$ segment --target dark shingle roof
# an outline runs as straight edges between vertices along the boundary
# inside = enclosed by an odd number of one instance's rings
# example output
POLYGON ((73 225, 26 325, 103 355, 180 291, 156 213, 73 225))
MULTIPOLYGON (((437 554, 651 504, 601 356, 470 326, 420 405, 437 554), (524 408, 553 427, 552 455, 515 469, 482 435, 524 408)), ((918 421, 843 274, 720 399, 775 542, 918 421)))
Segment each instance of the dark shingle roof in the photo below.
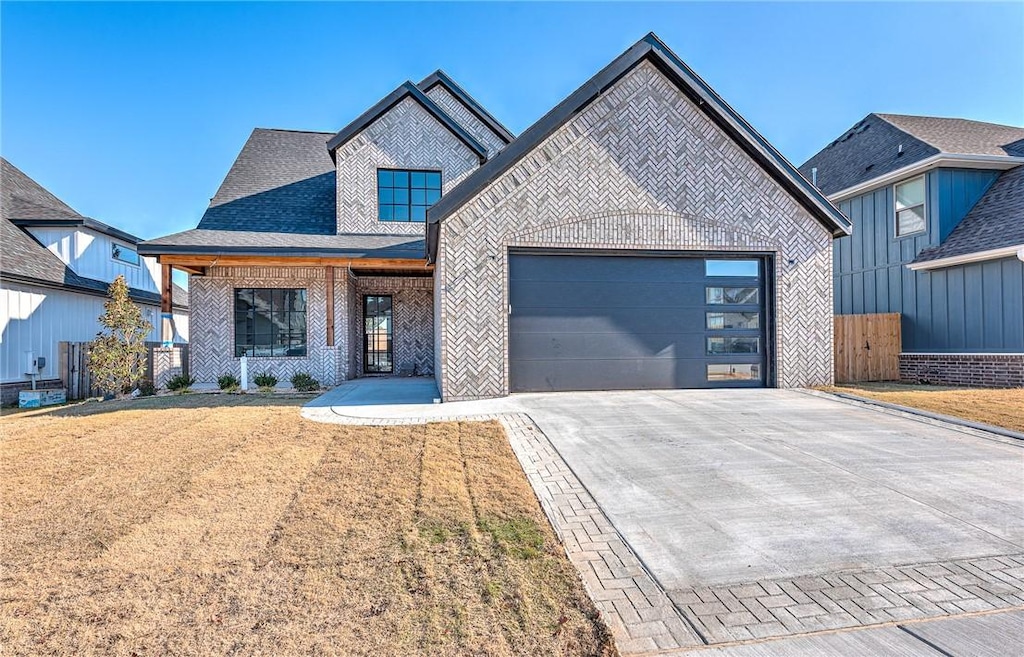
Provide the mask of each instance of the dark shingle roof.
POLYGON ((0 158, 0 166, 2 166, 2 183, 0 191, 0 216, 6 219, 58 219, 83 218, 81 215, 4 158, 0 158))
POLYGON ((963 119, 930 117, 888 114, 878 114, 879 117, 905 132, 937 148, 944 153, 1006 156, 1011 155, 1024 155, 1024 128, 963 119))
POLYGON ((287 233, 332 234, 336 231, 336 177, 333 163, 325 146, 326 138, 332 133, 277 130, 256 128, 249 137, 199 223, 198 228, 212 230, 240 230, 287 233))
POLYGON ((824 193, 829 195, 897 170, 939 153, 971 155, 1024 156, 1024 128, 957 119, 881 114, 869 114, 801 166, 800 171, 808 180, 812 180, 812 169, 817 168, 817 186, 824 193))
POLYGON ((913 262, 918 263, 1024 244, 1024 166, 1019 166, 1002 174, 941 245, 923 250, 913 262))
POLYGON ((73 274, 62 261, 23 230, 3 217, 0 221, 0 272, 26 278, 58 284, 63 284, 73 274))
MULTIPOLYGON (((88 220, 3 158, 0 158, 2 165, 0 204, 0 276, 7 280, 57 287, 98 295, 106 295, 109 283, 80 276, 70 269, 65 263, 12 220, 23 220, 35 224, 71 220, 78 224, 88 220)), ((160 294, 132 288, 130 294, 135 301, 160 304, 160 294)), ((174 306, 184 307, 188 306, 188 291, 174 283, 172 293, 174 306)))
POLYGON ((241 231, 208 230, 200 228, 181 232, 145 242, 140 245, 140 254, 171 254, 176 253, 234 255, 250 255, 273 254, 316 257, 422 258, 424 253, 424 240, 415 236, 376 234, 333 234, 329 235, 241 231))

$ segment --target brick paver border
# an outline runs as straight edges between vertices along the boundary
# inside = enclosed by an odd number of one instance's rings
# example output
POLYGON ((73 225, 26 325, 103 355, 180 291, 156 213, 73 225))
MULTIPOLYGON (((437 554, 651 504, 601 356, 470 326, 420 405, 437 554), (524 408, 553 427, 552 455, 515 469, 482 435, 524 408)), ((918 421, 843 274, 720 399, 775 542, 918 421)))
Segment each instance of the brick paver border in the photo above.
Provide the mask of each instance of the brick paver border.
POLYGON ((403 425, 429 422, 498 420, 503 425, 512 447, 547 516, 623 655, 687 652, 697 647, 896 623, 905 621, 998 610, 1024 609, 1024 553, 873 569, 853 570, 795 578, 765 580, 666 592, 641 562, 543 432, 526 413, 495 413, 427 418, 369 418, 345 417, 342 423, 360 425, 403 425))
POLYGON ((796 578, 778 579, 669 592, 670 597, 693 621, 710 644, 800 634, 962 614, 1024 607, 1024 553, 980 558, 847 571, 796 578))

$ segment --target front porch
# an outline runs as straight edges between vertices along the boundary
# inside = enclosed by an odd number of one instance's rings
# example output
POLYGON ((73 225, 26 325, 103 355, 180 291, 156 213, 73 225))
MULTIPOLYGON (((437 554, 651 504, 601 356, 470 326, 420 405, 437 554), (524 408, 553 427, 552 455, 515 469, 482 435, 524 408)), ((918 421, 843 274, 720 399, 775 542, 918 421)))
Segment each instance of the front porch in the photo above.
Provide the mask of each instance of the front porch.
POLYGON ((434 314, 432 269, 422 265, 418 268, 359 268, 351 266, 289 266, 223 265, 216 263, 189 277, 192 302, 191 371, 198 385, 215 384, 218 378, 228 374, 241 378, 241 356, 246 356, 249 382, 258 374, 269 373, 285 385, 295 373, 307 373, 326 387, 361 377, 432 377, 434 372, 434 314))

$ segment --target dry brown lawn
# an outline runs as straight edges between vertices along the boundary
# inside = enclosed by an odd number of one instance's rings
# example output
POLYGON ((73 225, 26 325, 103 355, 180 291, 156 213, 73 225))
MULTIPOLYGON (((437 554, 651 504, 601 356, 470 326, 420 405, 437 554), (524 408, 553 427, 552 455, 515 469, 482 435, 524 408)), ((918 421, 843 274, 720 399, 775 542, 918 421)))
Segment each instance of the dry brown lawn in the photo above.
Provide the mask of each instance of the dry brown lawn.
POLYGON ((296 401, 240 396, 193 395, 81 406, 0 418, 0 583, 0 653, 40 655, 615 655, 611 640, 546 521, 499 424, 493 423, 439 423, 422 426, 371 428, 324 425, 300 420, 296 401))
POLYGON ((863 383, 830 388, 829 390, 846 393, 962 418, 1024 432, 1024 389, 991 389, 961 388, 893 383, 863 383))

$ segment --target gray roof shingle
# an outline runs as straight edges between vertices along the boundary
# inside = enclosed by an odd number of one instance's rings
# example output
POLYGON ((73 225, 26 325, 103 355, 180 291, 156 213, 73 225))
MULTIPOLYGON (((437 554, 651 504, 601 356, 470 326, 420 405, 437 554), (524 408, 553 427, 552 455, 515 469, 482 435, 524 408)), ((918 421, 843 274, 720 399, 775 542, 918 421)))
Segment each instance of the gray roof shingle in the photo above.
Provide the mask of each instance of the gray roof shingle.
POLYGON ((250 135, 198 225, 199 229, 214 230, 318 234, 328 235, 336 232, 336 178, 334 166, 326 147, 326 139, 334 133, 293 131, 257 128, 250 135))
MULTIPOLYGON (((110 283, 80 276, 70 269, 66 264, 23 229, 14 224, 11 220, 32 220, 34 224, 48 221, 79 220, 86 219, 5 159, 0 158, 2 166, 0 185, 0 272, 4 279, 64 288, 74 291, 105 295, 110 283)), ((155 304, 160 304, 160 294, 131 287, 130 295, 136 301, 155 304)), ((172 291, 174 305, 185 308, 188 304, 188 291, 174 283, 172 291)))
POLYGON ((80 214, 28 176, 4 158, 0 157, 2 184, 0 191, 0 214, 6 219, 57 219, 84 218, 80 214))
POLYGON ((424 238, 407 235, 368 234, 308 234, 243 231, 210 230, 199 228, 158 238, 140 244, 140 254, 155 254, 190 253, 231 255, 287 254, 315 257, 353 257, 410 258, 418 259, 424 257, 424 238))
POLYGON ((951 233, 942 244, 922 250, 914 262, 919 263, 1024 244, 1024 166, 1019 166, 1003 173, 951 233))
POLYGON ((867 116, 798 168, 807 180, 812 180, 812 169, 817 169, 817 186, 823 193, 830 195, 907 166, 939 153, 973 155, 1024 156, 1024 128, 959 119, 911 116, 873 113, 867 116))

